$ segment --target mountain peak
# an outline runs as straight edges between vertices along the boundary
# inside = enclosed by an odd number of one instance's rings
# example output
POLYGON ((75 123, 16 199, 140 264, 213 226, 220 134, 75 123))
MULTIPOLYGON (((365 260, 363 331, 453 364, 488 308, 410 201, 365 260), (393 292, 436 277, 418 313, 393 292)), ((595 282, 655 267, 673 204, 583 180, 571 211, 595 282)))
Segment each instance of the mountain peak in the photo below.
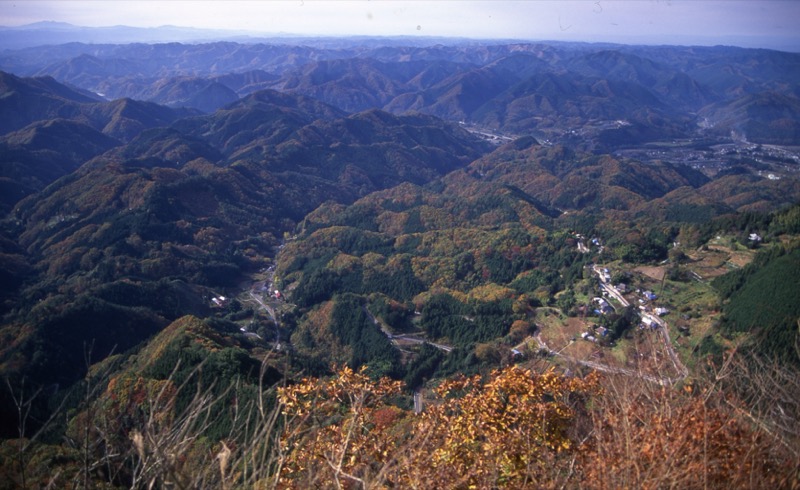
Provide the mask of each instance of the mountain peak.
POLYGON ((11 27, 2 27, 8 29, 31 30, 77 30, 82 28, 80 27, 69 23, 54 21, 40 21, 34 23, 11 27))

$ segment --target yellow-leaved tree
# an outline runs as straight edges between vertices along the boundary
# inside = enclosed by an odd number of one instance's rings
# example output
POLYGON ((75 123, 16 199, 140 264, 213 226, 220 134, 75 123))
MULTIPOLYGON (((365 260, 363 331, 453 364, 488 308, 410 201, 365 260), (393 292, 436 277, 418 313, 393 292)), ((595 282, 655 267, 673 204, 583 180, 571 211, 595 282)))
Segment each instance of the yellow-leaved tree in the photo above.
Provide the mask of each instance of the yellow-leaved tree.
POLYGON ((401 389, 400 383, 384 380, 375 383, 364 373, 345 368, 329 380, 307 380, 281 390, 279 396, 286 422, 282 443, 286 460, 282 462, 280 484, 288 488, 333 487, 378 488, 386 486, 401 488, 490 488, 495 487, 518 488, 538 482, 557 483, 554 461, 575 450, 570 433, 587 396, 597 391, 597 379, 592 376, 583 379, 565 377, 552 372, 537 375, 516 366, 493 372, 484 379, 478 376, 443 382, 435 391, 435 396, 419 415, 392 407, 389 402, 401 389))

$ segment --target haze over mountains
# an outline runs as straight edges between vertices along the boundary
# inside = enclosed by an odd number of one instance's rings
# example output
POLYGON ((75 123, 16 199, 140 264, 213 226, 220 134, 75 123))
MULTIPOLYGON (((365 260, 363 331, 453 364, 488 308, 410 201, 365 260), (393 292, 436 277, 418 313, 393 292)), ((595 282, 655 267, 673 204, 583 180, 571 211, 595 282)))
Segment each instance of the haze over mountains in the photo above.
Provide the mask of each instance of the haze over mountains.
POLYGON ((462 43, 399 47, 379 40, 340 40, 336 48, 297 44, 69 44, 4 51, 0 56, 2 99, 3 210, 10 212, 17 260, 63 282, 60 291, 79 278, 78 293, 127 276, 151 282, 168 275, 209 286, 232 285, 237 270, 269 252, 280 234, 328 199, 346 204, 371 192, 408 182, 421 186, 462 167, 467 178, 508 184, 534 203, 543 223, 567 209, 645 210, 653 199, 675 199, 721 213, 723 209, 767 209, 794 200, 799 193, 793 167, 786 167, 781 181, 755 177, 756 164, 721 187, 694 162, 643 162, 600 155, 621 149, 679 139, 711 157, 710 143, 732 141, 792 145, 800 143, 800 54, 726 47, 647 47, 581 44, 462 43), (489 153, 492 145, 525 135, 530 139, 489 153), (118 248, 124 236, 137 237, 137 245, 118 248), (100 274, 111 259, 117 272, 100 274), (176 248, 154 247, 168 239, 176 248), (93 260, 87 250, 105 250, 93 260))
MULTIPOLYGON (((389 375, 415 388, 427 377, 480 369, 501 362, 484 344, 511 342, 511 325, 529 321, 538 307, 586 313, 574 297, 593 302, 583 235, 599 236, 596 259, 656 266, 688 260, 671 251, 682 241, 687 254, 701 249, 728 225, 744 236, 769 233, 774 243, 790 243, 800 188, 800 53, 730 47, 638 46, 578 43, 408 42, 404 39, 334 39, 248 43, 231 42, 25 45, 28 33, 4 29, 0 66, 0 330, 0 373, 49 388, 55 398, 35 402, 40 427, 58 397, 75 398, 72 387, 99 361, 115 376, 143 362, 156 378, 176 356, 207 356, 221 372, 253 382, 254 357, 270 349, 288 356, 286 365, 269 366, 276 378, 302 372, 325 373, 332 364, 367 365, 373 375, 389 375), (387 328, 396 333, 418 329, 438 343, 401 354, 387 328), (281 288, 269 316, 243 300, 281 288), (220 308, 218 297, 241 298, 220 308), (147 344, 156 335, 170 348, 147 344)), ((73 28, 47 25, 43 42, 66 40, 73 28)), ((4 420, 14 420, 14 399, 5 394, 0 404, 4 420)), ((15 436, 17 428, 7 424, 0 428, 4 437, 15 436)), ((710 321, 702 325, 709 339, 715 334, 710 321)), ((719 304, 703 312, 720 315, 719 304)), ((741 248, 759 246, 742 238, 741 248)))
POLYGON ((0 26, 0 42, 6 49, 15 49, 45 45, 55 45, 79 42, 84 43, 108 43, 121 44, 141 42, 147 43, 170 42, 191 42, 227 38, 231 39, 248 37, 241 33, 230 31, 191 28, 172 26, 163 26, 155 28, 141 28, 117 25, 103 28, 78 26, 63 22, 44 21, 31 24, 12 27, 0 26))
POLYGON ((721 47, 640 47, 555 44, 491 44, 473 48, 469 44, 414 47, 385 47, 378 41, 340 41, 337 48, 326 48, 292 44, 253 44, 219 43, 191 45, 172 44, 96 45, 69 44, 57 47, 25 49, 0 55, 0 68, 20 76, 51 76, 60 81, 110 99, 126 97, 176 107, 191 107, 210 112, 254 91, 267 88, 310 96, 352 112, 378 107, 392 112, 421 111, 452 120, 462 120, 501 130, 517 131, 575 124, 586 120, 625 119, 651 126, 656 118, 665 130, 688 136, 695 128, 698 111, 718 130, 726 133, 736 125, 752 129, 773 142, 788 142, 795 131, 797 88, 793 83, 799 72, 797 54, 721 47), (779 128, 772 132, 758 119, 766 117, 779 128), (773 117, 780 106, 786 117, 773 117))

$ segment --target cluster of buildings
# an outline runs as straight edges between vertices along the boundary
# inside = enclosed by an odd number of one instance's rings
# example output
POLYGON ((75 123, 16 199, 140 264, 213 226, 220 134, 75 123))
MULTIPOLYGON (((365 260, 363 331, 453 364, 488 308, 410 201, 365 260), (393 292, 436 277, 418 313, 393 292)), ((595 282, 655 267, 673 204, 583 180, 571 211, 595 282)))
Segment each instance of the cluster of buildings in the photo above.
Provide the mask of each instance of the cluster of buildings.
POLYGON ((221 295, 219 296, 212 297, 211 301, 214 307, 223 308, 227 306, 231 299, 221 295))
MULTIPOLYGON (((636 295, 641 319, 640 328, 657 328, 663 324, 659 317, 666 315, 670 312, 668 308, 653 304, 659 298, 652 290, 637 289, 631 293, 636 295)), ((600 279, 603 296, 617 298, 625 308, 631 303, 622 295, 628 293, 628 285, 623 283, 611 286, 611 274, 609 269, 593 266, 594 270, 600 279)), ((600 316, 612 313, 614 309, 605 297, 594 297, 591 302, 593 313, 600 316)), ((598 342, 598 338, 606 337, 608 330, 601 326, 596 326, 591 330, 581 334, 582 339, 593 342, 598 342)))
POLYGON ((607 314, 614 312, 614 309, 610 305, 604 298, 600 297, 596 297, 592 299, 593 305, 595 305, 594 313, 598 315, 602 315, 607 314))
MULTIPOLYGON (((590 253, 591 251, 590 247, 585 244, 586 238, 585 236, 579 233, 573 233, 573 235, 577 240, 577 248, 580 253, 590 253)), ((597 247, 597 252, 602 254, 604 250, 604 246, 599 238, 594 237, 588 240, 592 246, 597 247)))
POLYGON ((598 342, 598 336, 602 338, 607 336, 609 331, 606 327, 601 326, 597 326, 594 330, 594 332, 584 332, 581 334, 581 338, 588 341, 593 342, 598 342))
POLYGON ((651 303, 657 299, 657 295, 651 291, 647 290, 643 291, 636 290, 642 296, 638 299, 639 305, 639 309, 641 313, 641 323, 640 328, 644 328, 648 327, 653 329, 657 328, 662 324, 658 318, 669 313, 669 309, 665 307, 656 306, 651 303))

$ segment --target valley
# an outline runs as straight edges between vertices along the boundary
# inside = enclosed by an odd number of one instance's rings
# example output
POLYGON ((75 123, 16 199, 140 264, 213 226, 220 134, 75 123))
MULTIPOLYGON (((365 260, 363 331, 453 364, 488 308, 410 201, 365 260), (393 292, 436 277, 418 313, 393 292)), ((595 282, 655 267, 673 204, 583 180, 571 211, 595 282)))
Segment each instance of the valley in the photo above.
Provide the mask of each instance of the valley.
POLYGON ((252 42, 88 44, 2 48, 0 58, 0 371, 7 385, 0 398, 0 479, 18 487, 159 488, 326 488, 349 470, 353 488, 376 486, 434 488, 445 473, 453 488, 524 488, 535 480, 567 488, 660 487, 676 475, 658 465, 665 459, 680 465, 680 474, 721 474, 709 489, 744 476, 757 487, 796 485, 797 393, 800 254, 800 53, 721 46, 647 46, 558 42, 411 42, 407 39, 344 38, 252 42), (614 466, 633 461, 662 479, 621 481, 598 473, 612 458, 614 466), (638 441, 629 453, 615 436, 622 431, 638 441))
POLYGON ((621 157, 633 158, 644 162, 658 160, 690 166, 709 176, 734 171, 741 165, 749 166, 755 170, 755 174, 771 180, 778 180, 783 176, 794 176, 800 168, 800 151, 796 146, 758 145, 745 142, 736 142, 711 144, 708 140, 701 139, 648 145, 642 148, 617 150, 614 154, 621 157))

